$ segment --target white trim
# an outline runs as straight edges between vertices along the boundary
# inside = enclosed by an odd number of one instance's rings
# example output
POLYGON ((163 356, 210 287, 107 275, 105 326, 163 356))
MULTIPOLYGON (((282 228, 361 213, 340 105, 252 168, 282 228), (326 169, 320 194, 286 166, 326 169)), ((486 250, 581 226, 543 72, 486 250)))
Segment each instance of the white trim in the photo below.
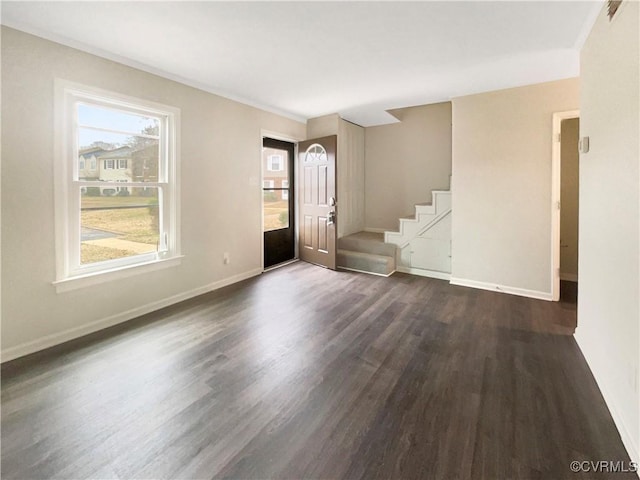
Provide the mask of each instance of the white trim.
POLYGON ((352 268, 340 266, 337 266, 336 269, 339 270, 344 271, 348 271, 360 273, 384 277, 386 278, 391 276, 392 275, 397 271, 395 270, 393 271, 388 274, 385 274, 374 272, 363 270, 352 268))
MULTIPOLYGON (((608 377, 606 373, 594 368, 594 366, 600 364, 596 358, 602 355, 597 351, 591 351, 588 347, 589 342, 580 335, 579 324, 575 333, 574 338, 595 380, 609 410, 626 449, 632 461, 640 464, 640 448, 635 442, 624 421, 619 408, 615 400, 616 396, 612 395, 609 390, 605 381, 608 377)), ((640 471, 635 473, 640 477, 640 471)))
POLYGON ((525 289, 521 288, 489 283, 466 279, 452 277, 449 282, 454 285, 467 287, 503 293, 520 296, 542 300, 552 301, 552 293, 525 289))
MULTIPOLYGON (((180 257, 180 193, 179 189, 180 135, 180 109, 175 107, 62 79, 56 78, 54 82, 55 98, 54 126, 55 138, 54 150, 55 166, 54 170, 56 253, 56 282, 85 277, 93 273, 107 272, 134 264, 145 265, 151 261, 180 257), (78 148, 75 130, 78 126, 75 116, 76 103, 93 104, 121 111, 128 111, 157 117, 160 123, 160 141, 161 160, 158 167, 158 202, 162 206, 159 226, 160 244, 157 252, 84 265, 80 261, 80 237, 69 232, 80 231, 79 217, 75 217, 80 210, 79 196, 73 194, 79 187, 90 184, 78 178, 75 154, 78 148), (72 156, 72 165, 68 165, 72 156)), ((119 168, 120 160, 104 160, 114 162, 114 170, 119 168)), ((100 183, 101 188, 118 182, 111 181, 100 183)), ((92 186, 99 186, 93 181, 92 186)))
POLYGON ((450 273, 411 267, 398 266, 397 269, 398 272, 410 274, 425 277, 437 279, 445 280, 449 281, 451 277, 450 273))
POLYGON ((262 139, 266 137, 273 139, 278 140, 284 141, 296 144, 299 142, 304 141, 304 138, 299 138, 293 137, 289 135, 263 129, 261 129, 260 147, 262 150, 262 139))
POLYGON ((75 327, 6 349, 1 352, 1 362, 5 362, 66 342, 133 319, 183 301, 218 289, 262 274, 262 269, 254 269, 243 273, 235 275, 189 291, 178 294, 101 319, 79 326, 75 327))
MULTIPOLYGON (((411 241, 418 238, 428 230, 432 228, 450 214, 453 210, 450 208, 444 212, 440 214, 435 216, 432 220, 419 229, 417 233, 411 238, 403 243, 398 245, 398 249, 402 249, 410 245, 411 241)), ((400 232, 398 232, 400 237, 404 237, 404 227, 405 221, 404 223, 401 218, 400 225, 400 232)), ((421 222, 419 214, 416 214, 415 222, 417 223, 421 222)), ((390 235, 396 232, 389 232, 390 235)))
POLYGON ((384 233, 388 231, 388 229, 380 228, 365 227, 363 231, 371 233, 384 233))
POLYGON ((561 198, 561 122, 566 119, 579 118, 579 110, 566 111, 553 113, 552 120, 552 128, 551 191, 551 217, 552 221, 551 230, 551 290, 551 300, 558 301, 560 297, 560 208, 558 208, 561 198))
POLYGON ((562 273, 561 271, 560 276, 560 280, 568 281, 573 282, 578 282, 578 276, 577 274, 569 273, 562 273))
POLYGON ((166 268, 181 265, 181 260, 185 256, 181 255, 165 259, 157 259, 144 263, 136 263, 107 270, 103 270, 78 276, 52 282, 56 289, 56 293, 62 293, 121 279, 166 268))

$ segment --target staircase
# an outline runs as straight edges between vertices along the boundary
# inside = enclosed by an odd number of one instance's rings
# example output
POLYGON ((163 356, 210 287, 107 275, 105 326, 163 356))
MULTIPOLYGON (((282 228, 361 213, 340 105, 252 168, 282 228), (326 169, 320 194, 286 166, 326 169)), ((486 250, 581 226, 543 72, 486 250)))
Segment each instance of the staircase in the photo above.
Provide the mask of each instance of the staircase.
POLYGON ((348 270, 384 276, 388 277, 396 271, 396 246, 384 242, 384 233, 360 232, 338 239, 337 264, 339 269, 348 270))
POLYGON ((401 218, 398 232, 384 232, 384 242, 397 246, 397 271, 436 278, 449 279, 451 270, 451 191, 433 191, 431 204, 419 204, 415 206, 415 215, 411 217, 401 218))

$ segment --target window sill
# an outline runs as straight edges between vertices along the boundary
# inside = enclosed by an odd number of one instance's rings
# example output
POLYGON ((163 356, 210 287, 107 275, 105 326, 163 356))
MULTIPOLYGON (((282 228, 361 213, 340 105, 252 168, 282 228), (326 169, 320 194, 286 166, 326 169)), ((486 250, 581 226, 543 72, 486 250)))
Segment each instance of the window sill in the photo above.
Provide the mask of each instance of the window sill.
POLYGON ((56 293, 62 293, 104 283, 158 270, 172 267, 180 265, 184 255, 179 255, 170 258, 150 261, 145 263, 125 266, 99 272, 71 277, 65 279, 52 282, 56 290, 56 293))

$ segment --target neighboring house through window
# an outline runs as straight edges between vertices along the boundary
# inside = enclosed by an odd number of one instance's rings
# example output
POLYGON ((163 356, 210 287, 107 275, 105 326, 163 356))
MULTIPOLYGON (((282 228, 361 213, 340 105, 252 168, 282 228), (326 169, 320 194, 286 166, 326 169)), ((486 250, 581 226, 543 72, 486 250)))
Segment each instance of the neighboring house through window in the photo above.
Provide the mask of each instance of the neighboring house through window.
POLYGON ((58 160, 56 184, 56 217, 59 233, 57 237, 57 283, 132 266, 149 264, 179 256, 177 179, 178 163, 177 153, 178 109, 99 90, 57 81, 57 93, 63 100, 64 111, 58 114, 67 121, 61 136, 64 140, 58 149, 58 160), (88 163, 90 153, 93 175, 80 173, 88 163), (102 171, 97 171, 97 160, 101 160, 102 171))
POLYGON ((289 185, 289 181, 287 180, 283 180, 282 183, 282 188, 287 190, 282 190, 282 200, 288 200, 289 196, 289 190, 288 192, 289 185))
POLYGON ((282 155, 269 155, 267 159, 267 169, 270 171, 282 171, 283 169, 283 159, 282 155))

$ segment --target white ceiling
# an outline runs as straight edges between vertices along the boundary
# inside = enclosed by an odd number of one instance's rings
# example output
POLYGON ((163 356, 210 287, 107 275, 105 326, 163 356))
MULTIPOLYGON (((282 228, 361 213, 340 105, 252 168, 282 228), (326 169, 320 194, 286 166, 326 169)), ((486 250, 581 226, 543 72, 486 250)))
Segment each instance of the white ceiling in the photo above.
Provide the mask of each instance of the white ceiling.
POLYGON ((336 112, 349 121, 365 126, 394 122, 387 109, 445 101, 457 96, 576 76, 579 72, 579 50, 602 5, 602 1, 469 2, 192 2, 2 2, 1 20, 4 24, 203 89, 301 120, 336 112))

